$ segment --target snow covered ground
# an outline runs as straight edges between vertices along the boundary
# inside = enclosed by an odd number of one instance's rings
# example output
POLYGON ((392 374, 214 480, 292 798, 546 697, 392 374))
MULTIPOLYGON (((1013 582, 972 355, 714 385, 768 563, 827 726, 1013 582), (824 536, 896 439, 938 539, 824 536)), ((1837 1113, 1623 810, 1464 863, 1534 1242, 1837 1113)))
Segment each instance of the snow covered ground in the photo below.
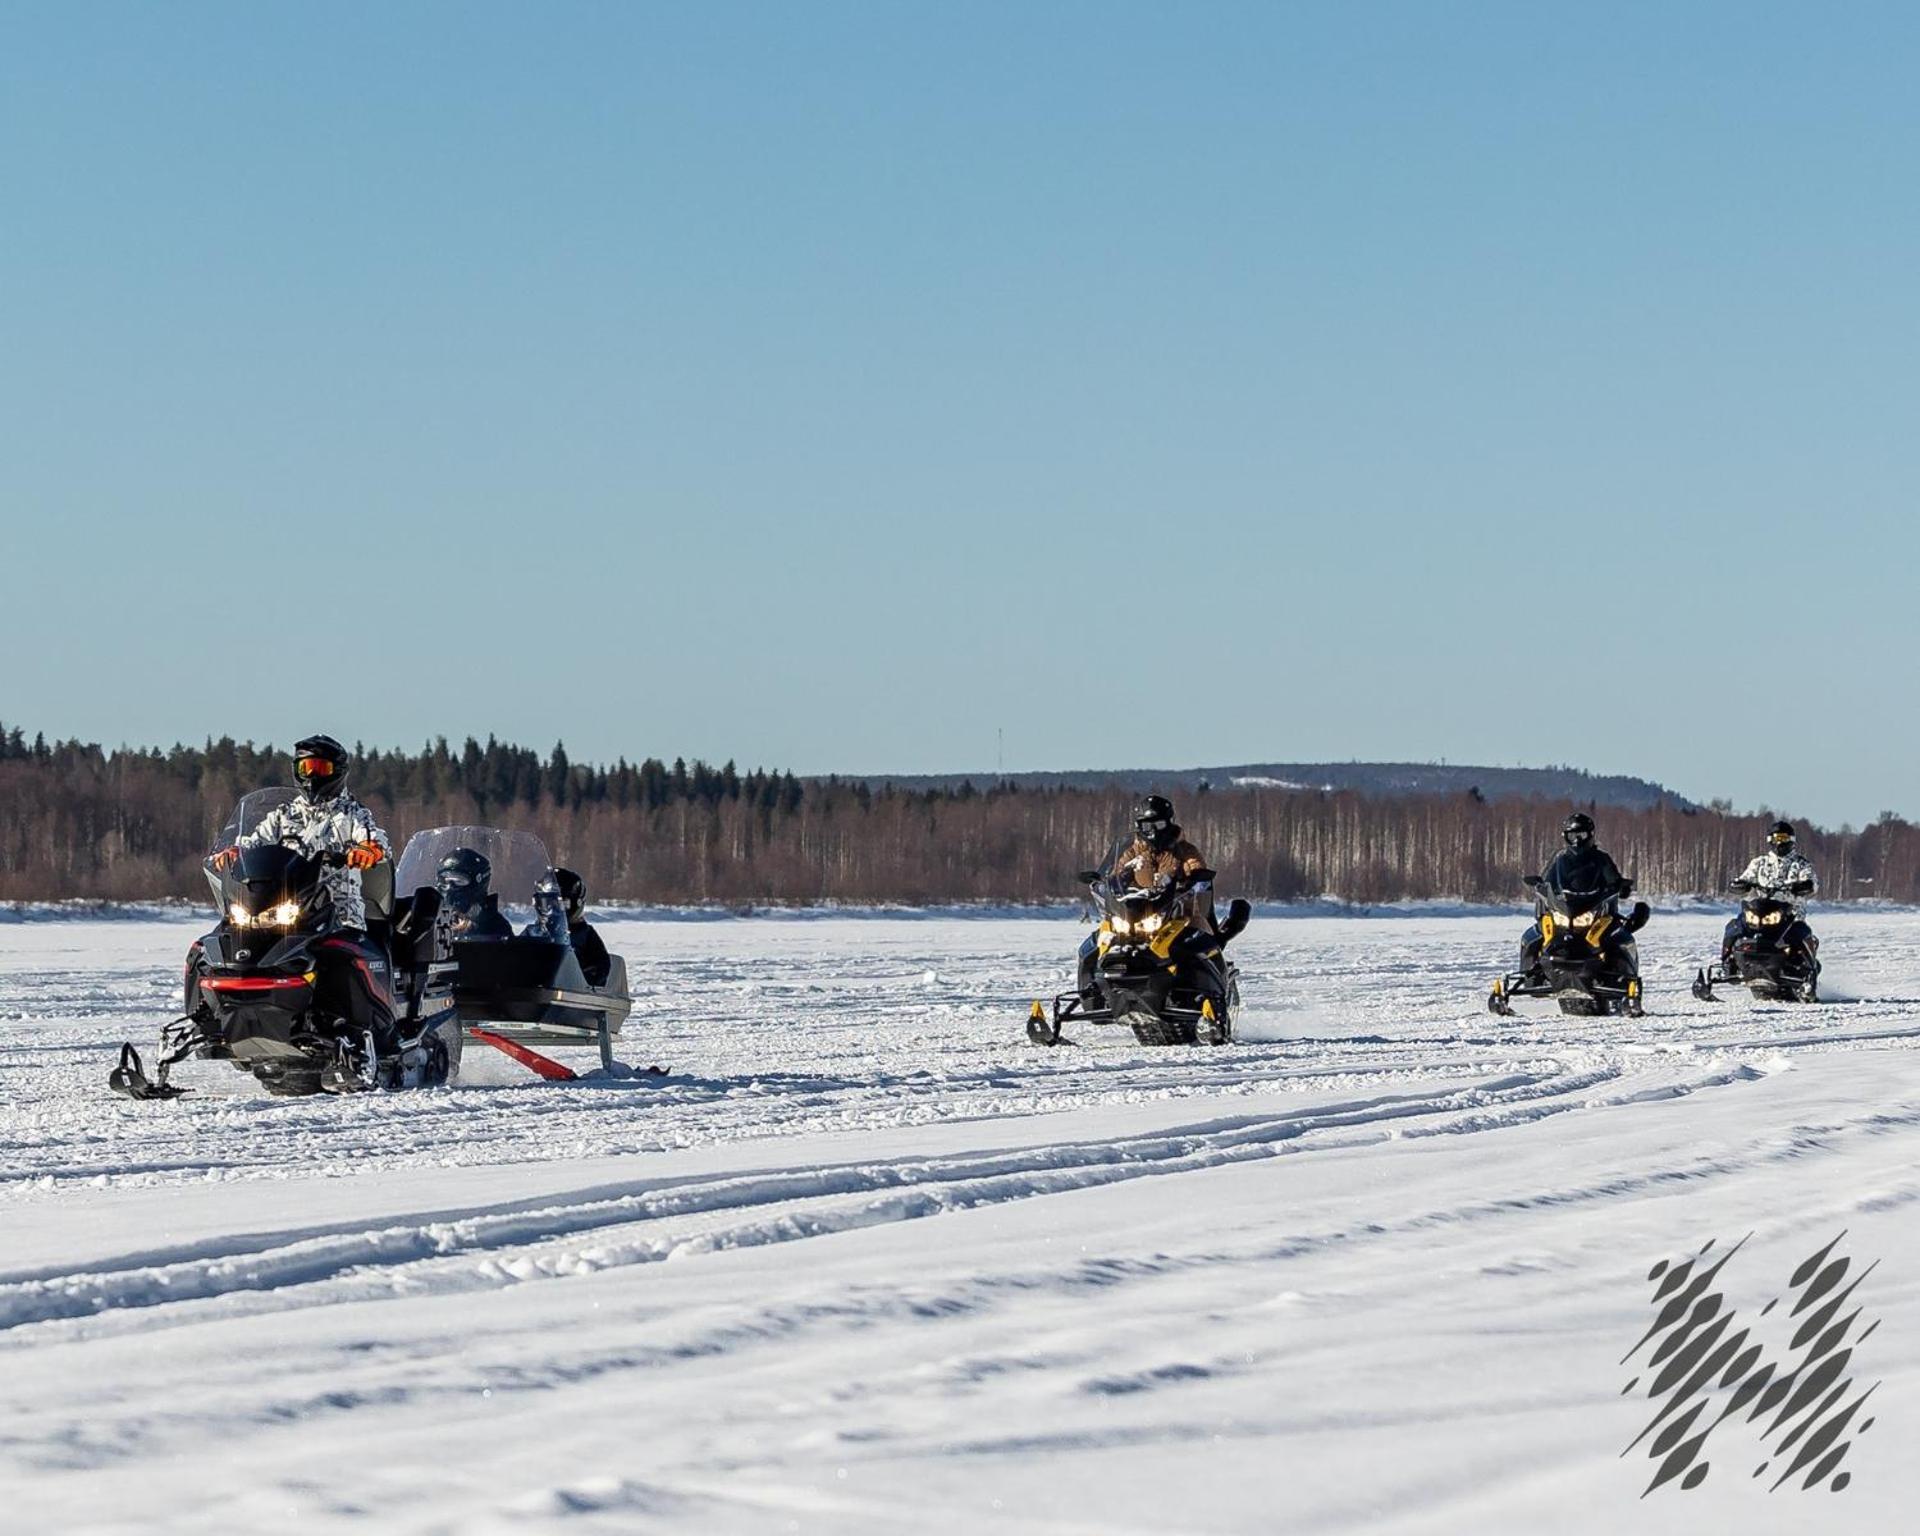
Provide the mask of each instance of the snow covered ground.
POLYGON ((190 1099, 134 1106, 105 1093, 112 1046, 170 1016, 192 922, 58 921, 0 926, 0 1529, 12 1531, 787 1532, 1895 1531, 1920 1496, 1920 1468, 1904 1448, 1920 1425, 1920 915, 1825 912, 1830 1003, 1807 1009, 1693 1001, 1685 982, 1718 933, 1716 914, 1660 916, 1643 936, 1651 1014, 1644 1020, 1493 1019, 1482 1001, 1518 930, 1511 917, 1301 918, 1261 922, 1237 944, 1247 1005, 1235 1046, 1153 1053, 1111 1035, 1049 1053, 1021 1039, 1025 1001, 1064 983, 1079 927, 1068 919, 626 922, 607 929, 631 962, 637 1004, 623 1056, 673 1068, 665 1082, 545 1084, 490 1056, 448 1091, 302 1102, 267 1099, 229 1069, 189 1064, 190 1099), (1621 1363, 1652 1322, 1652 1265, 1748 1238, 1718 1284, 1773 1357, 1792 1358, 1789 1276, 1843 1228, 1861 1315, 1849 1377, 1878 1391, 1847 1431, 1846 1490, 1769 1488, 1785 1465, 1742 1417, 1712 1432, 1704 1484, 1643 1494, 1656 1464, 1620 1454, 1651 1416, 1646 1355, 1621 1363))

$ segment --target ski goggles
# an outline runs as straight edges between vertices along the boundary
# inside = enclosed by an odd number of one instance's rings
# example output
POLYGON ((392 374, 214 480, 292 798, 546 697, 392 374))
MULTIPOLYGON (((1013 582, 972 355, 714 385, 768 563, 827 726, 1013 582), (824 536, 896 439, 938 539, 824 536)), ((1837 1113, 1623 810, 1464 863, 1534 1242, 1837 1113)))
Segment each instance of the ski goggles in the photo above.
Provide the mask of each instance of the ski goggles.
POLYGON ((1143 819, 1136 822, 1136 833, 1143 839, 1151 841, 1163 837, 1170 829, 1173 823, 1164 819, 1143 819))
POLYGON ((338 771, 336 764, 329 758, 313 756, 297 758, 294 765, 296 776, 303 779, 312 778, 330 778, 338 771))

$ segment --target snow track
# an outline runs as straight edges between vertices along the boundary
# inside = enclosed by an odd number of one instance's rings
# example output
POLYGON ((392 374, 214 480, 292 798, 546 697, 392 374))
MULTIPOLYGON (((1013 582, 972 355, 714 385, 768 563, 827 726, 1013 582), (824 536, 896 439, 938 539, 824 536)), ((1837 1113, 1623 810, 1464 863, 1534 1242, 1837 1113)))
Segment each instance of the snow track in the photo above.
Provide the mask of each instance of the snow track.
MULTIPOLYGON (((1825 925, 1857 1001, 1812 1009, 1695 1003, 1683 986, 1717 919, 1657 919, 1647 938, 1651 1014, 1644 1020, 1493 1019, 1480 1005, 1515 928, 1503 919, 1302 920, 1260 924, 1241 945, 1249 1007, 1234 1046, 1153 1053, 1109 1034, 1051 1053, 1020 1042, 1025 1000, 1059 986, 1078 928, 1060 921, 642 923, 618 927, 638 993, 628 1057, 673 1065, 666 1081, 542 1085, 486 1057, 452 1090, 306 1102, 271 1100, 226 1069, 189 1066, 195 1097, 141 1107, 100 1088, 112 1043, 167 1016, 188 924, 47 923, 0 929, 0 1473, 38 1527, 249 1529, 271 1520, 392 1530, 1139 1530, 1667 1528, 1671 1510, 1614 1460, 1636 1430, 1613 1366, 1644 1324, 1641 1276, 1655 1258, 1751 1231, 1755 1286, 1841 1228, 1883 1265, 1874 1304, 1897 1321, 1873 1341, 1890 1423, 1914 1378, 1920 1256, 1907 1232, 1920 1190, 1920 1009, 1907 965, 1920 920, 1852 913, 1825 925), (141 1501, 145 1480, 213 1437, 224 1449, 199 1502, 177 1514, 141 1501), (345 1490, 304 1466, 360 1468, 345 1490), (435 1465, 432 1499, 404 1467, 435 1465)), ((1881 1516, 1919 1489, 1863 1445, 1854 1489, 1822 1512, 1881 1516)), ((1708 1523, 1788 1530, 1795 1507, 1736 1485, 1719 1486, 1708 1523)))

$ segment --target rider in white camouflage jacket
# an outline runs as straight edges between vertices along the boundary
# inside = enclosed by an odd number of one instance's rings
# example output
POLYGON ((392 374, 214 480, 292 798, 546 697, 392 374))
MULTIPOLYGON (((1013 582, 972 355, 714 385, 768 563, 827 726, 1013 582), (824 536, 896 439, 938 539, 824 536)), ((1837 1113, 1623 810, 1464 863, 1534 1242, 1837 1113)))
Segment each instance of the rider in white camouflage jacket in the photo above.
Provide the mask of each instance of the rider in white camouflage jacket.
POLYGON ((1804 902, 1817 891, 1817 875, 1810 861, 1795 851, 1795 835, 1790 823, 1778 822, 1770 832, 1768 851, 1754 858, 1739 879, 1752 885, 1756 894, 1784 902, 1791 906, 1796 919, 1804 917, 1804 902), (1792 887, 1803 884, 1811 886, 1812 890, 1796 894, 1792 887))
MULTIPOLYGON (((308 855, 331 851, 347 855, 347 867, 327 870, 323 880, 333 899, 338 921, 343 928, 365 931, 367 922, 360 871, 392 857, 391 842, 366 808, 345 791, 347 755, 343 746, 328 736, 304 738, 295 748, 295 777, 301 796, 273 810, 237 842, 236 847, 286 846, 308 855)), ((221 857, 231 860, 233 849, 221 857)))
MULTIPOLYGON (((1817 877, 1812 863, 1796 852, 1796 836, 1791 824, 1779 820, 1769 831, 1768 850, 1751 861, 1736 884, 1750 887, 1753 895, 1782 902, 1789 906, 1795 924, 1804 922, 1806 900, 1817 891, 1817 877), (1799 893, 1793 889, 1797 884, 1804 887, 1799 893)), ((1724 932, 1721 953, 1723 965, 1730 962, 1734 945, 1743 930, 1743 918, 1737 913, 1728 923, 1724 932)))

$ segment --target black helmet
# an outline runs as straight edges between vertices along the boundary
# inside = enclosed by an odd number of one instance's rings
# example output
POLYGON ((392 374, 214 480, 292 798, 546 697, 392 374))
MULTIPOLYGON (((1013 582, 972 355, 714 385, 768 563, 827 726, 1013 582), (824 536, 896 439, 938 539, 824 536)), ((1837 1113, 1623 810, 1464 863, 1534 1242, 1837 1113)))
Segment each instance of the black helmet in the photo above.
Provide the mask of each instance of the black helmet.
POLYGON ((570 927, 582 922, 587 896, 587 890, 583 877, 568 868, 556 868, 550 871, 564 900, 567 920, 570 927))
POLYGON ((1177 836, 1180 830, 1174 821, 1174 808, 1168 799, 1157 794, 1145 797, 1135 808, 1133 818, 1137 837, 1157 849, 1168 847, 1177 836))
POLYGON ((549 869, 535 885, 532 894, 532 905, 538 926, 555 938, 563 937, 567 925, 565 897, 555 869, 549 869))
POLYGON ((1595 835, 1595 824, 1590 815, 1577 812, 1568 816, 1563 823, 1562 830, 1563 839, 1567 847, 1577 849, 1592 846, 1595 835))
POLYGON ((327 734, 305 737, 294 745, 293 776, 303 798, 310 802, 321 802, 334 798, 344 787, 347 775, 348 755, 341 743, 327 734))
POLYGON ((462 847, 449 854, 441 861, 436 874, 436 885, 441 894, 443 907, 460 912, 468 911, 478 906, 490 890, 491 862, 475 849, 462 847))
POLYGON ((1779 820, 1773 824, 1768 833, 1768 845, 1771 852, 1783 858, 1793 855, 1796 847, 1796 834, 1792 824, 1784 820, 1779 820))

